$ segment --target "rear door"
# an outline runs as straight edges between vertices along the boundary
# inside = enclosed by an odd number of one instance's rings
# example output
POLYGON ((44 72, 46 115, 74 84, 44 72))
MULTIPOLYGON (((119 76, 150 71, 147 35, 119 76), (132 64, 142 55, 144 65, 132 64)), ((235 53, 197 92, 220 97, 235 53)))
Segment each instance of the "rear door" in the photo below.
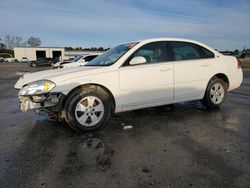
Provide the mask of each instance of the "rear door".
POLYGON ((198 45, 192 43, 175 41, 177 42, 170 42, 170 45, 174 60, 174 78, 175 84, 174 91, 174 97, 176 100, 189 99, 197 99, 203 97, 203 95, 207 85, 207 81, 211 78, 209 78, 213 61, 214 63, 214 54, 208 50, 198 45))

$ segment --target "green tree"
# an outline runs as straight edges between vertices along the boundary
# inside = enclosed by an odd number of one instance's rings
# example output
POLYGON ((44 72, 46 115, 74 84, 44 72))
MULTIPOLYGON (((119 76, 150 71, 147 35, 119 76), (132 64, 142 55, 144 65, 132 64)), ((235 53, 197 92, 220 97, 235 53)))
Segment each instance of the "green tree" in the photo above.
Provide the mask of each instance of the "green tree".
POLYGON ((32 47, 39 47, 41 45, 41 41, 40 38, 32 37, 30 37, 27 41, 28 45, 32 47))
POLYGON ((100 47, 96 50, 100 51, 104 51, 104 48, 102 47, 100 47))
POLYGON ((71 47, 65 47, 65 50, 68 51, 72 51, 74 49, 71 47))

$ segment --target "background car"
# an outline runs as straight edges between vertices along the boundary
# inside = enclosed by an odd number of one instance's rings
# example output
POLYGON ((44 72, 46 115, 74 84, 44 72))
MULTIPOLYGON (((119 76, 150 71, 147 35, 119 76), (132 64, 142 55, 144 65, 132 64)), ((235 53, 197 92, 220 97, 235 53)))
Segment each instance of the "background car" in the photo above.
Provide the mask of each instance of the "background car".
POLYGON ((29 63, 29 61, 27 57, 23 57, 21 60, 22 63, 29 63))
POLYGON ((57 60, 56 59, 48 58, 39 58, 38 60, 34 61, 30 61, 29 64, 31 67, 44 66, 50 66, 52 64, 57 62, 57 60))
POLYGON ((73 58, 64 59, 63 62, 70 61, 74 61, 72 60, 76 57, 71 57, 73 58))
POLYGON ((0 63, 5 63, 5 59, 1 58, 0 59, 0 63))
POLYGON ((51 68, 57 68, 72 67, 77 67, 83 65, 92 60, 99 55, 86 55, 84 56, 79 56, 75 57, 72 61, 66 61, 58 62, 54 64, 53 63, 51 68), (73 65, 67 65, 66 67, 66 64, 71 64, 73 65), (72 64, 73 62, 74 64, 72 64))
POLYGON ((83 66, 89 62, 90 61, 97 57, 99 55, 89 55, 82 57, 80 61, 69 63, 61 64, 59 68, 69 68, 83 66))

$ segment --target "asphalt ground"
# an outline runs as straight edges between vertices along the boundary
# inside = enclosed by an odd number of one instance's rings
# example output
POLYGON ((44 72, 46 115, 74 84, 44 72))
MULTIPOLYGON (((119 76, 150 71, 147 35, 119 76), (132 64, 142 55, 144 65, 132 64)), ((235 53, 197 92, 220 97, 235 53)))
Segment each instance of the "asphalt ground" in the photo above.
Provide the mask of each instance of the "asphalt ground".
POLYGON ((240 88, 230 93, 220 110, 210 112, 203 108, 199 101, 187 102, 169 106, 126 112, 113 115, 109 123, 105 128, 95 132, 80 134, 74 132, 65 125, 55 122, 50 122, 43 116, 37 115, 32 111, 23 113, 18 110, 18 103, 17 92, 13 87, 17 80, 16 71, 37 71, 47 68, 32 68, 25 64, 17 63, 0 64, 0 187, 101 187, 126 187, 130 188, 135 187, 200 187, 204 188, 209 187, 250 187, 250 69, 244 69, 244 80, 240 88), (132 129, 124 130, 122 126, 133 125, 132 129))

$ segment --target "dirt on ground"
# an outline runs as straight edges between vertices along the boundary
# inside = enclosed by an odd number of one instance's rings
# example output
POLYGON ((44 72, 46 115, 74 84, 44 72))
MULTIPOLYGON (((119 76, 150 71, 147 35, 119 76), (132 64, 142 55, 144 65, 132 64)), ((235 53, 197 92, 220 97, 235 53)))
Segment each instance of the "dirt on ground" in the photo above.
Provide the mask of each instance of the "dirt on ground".
POLYGON ((27 64, 15 63, 0 64, 0 187, 101 187, 126 187, 130 188, 135 187, 203 187, 226 187, 249 187, 250 181, 250 70, 244 70, 244 80, 240 88, 230 93, 219 111, 208 111, 201 105, 199 101, 187 102, 174 105, 126 112, 113 115, 107 126, 99 131, 81 134, 73 132, 67 125, 56 122, 48 122, 45 116, 37 115, 32 110, 25 113, 19 112, 17 92, 13 87, 18 78, 15 71, 36 71, 50 68, 46 67, 30 68, 27 64), (124 130, 124 125, 129 128, 124 130))

